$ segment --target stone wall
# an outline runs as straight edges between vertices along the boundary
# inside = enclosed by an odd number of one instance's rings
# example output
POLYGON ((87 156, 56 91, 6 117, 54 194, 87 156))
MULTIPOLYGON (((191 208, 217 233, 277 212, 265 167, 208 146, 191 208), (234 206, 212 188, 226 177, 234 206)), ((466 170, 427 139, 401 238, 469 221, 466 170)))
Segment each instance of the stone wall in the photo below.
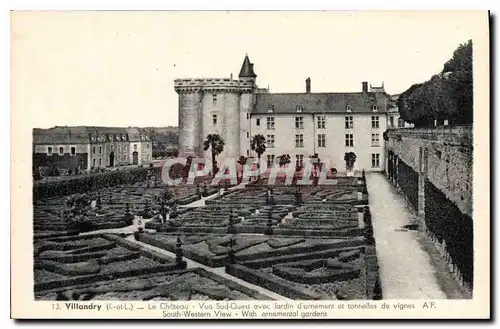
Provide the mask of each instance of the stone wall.
POLYGON ((418 213, 419 223, 434 243, 449 266, 450 270, 465 288, 472 289, 473 285, 473 220, 472 216, 473 206, 473 157, 472 126, 445 126, 447 127, 392 129, 385 132, 387 173, 390 180, 401 189, 412 206, 418 213))
POLYGON ((391 152, 416 172, 425 171, 425 177, 465 214, 472 217, 473 177, 472 167, 473 161, 472 126, 442 126, 444 127, 401 129, 392 129, 386 131, 386 145, 387 155, 391 152))

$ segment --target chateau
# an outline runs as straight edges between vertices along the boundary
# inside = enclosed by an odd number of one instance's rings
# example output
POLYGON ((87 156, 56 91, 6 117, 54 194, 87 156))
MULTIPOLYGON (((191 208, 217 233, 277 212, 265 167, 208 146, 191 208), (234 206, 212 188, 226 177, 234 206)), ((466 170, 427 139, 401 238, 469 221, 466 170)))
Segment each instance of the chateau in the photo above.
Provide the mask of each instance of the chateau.
POLYGON ((44 167, 53 166, 63 171, 85 171, 94 168, 101 168, 131 165, 149 165, 152 161, 152 142, 150 136, 142 133, 138 128, 92 127, 81 126, 69 127, 65 126, 46 129, 33 129, 33 164, 37 167, 44 167))
POLYGON ((174 80, 175 89, 179 96, 179 155, 201 155, 210 156, 209 151, 203 152, 203 144, 208 134, 219 134, 225 141, 224 152, 220 155, 221 159, 229 157, 236 158, 241 156, 254 157, 258 156, 250 149, 250 143, 253 136, 260 134, 265 137, 267 149, 261 158, 268 159, 268 168, 274 159, 283 154, 289 154, 292 160, 299 164, 306 158, 316 154, 322 159, 328 159, 330 168, 335 168, 340 172, 346 169, 344 157, 346 153, 353 152, 357 155, 354 170, 382 171, 385 166, 384 144, 383 133, 388 126, 389 111, 393 103, 391 96, 386 93, 383 86, 374 87, 363 81, 359 92, 339 93, 313 93, 311 89, 311 78, 306 79, 304 93, 270 93, 268 89, 257 88, 256 80, 257 76, 248 56, 246 55, 237 79, 229 78, 179 79, 174 80))

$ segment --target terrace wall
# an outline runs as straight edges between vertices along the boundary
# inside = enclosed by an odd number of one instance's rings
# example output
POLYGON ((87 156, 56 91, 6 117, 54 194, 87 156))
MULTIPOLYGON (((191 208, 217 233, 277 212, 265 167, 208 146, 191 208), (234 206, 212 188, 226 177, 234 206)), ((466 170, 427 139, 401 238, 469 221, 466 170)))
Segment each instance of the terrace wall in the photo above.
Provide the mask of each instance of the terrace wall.
POLYGON ((443 256, 450 264, 459 279, 468 287, 472 288, 473 272, 473 224, 472 220, 473 202, 473 150, 472 125, 466 126, 446 126, 426 128, 389 129, 384 135, 386 151, 386 173, 388 177, 395 185, 399 187, 411 205, 418 213, 419 223, 443 252, 443 256))

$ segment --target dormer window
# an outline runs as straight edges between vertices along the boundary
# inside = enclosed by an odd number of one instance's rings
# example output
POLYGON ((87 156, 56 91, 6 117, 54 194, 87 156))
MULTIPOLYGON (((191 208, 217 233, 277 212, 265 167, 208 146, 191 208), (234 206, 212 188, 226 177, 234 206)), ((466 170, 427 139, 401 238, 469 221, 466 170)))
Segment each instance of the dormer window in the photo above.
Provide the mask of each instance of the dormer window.
POLYGON ((347 105, 346 108, 346 112, 352 112, 352 107, 349 105, 347 105))
POLYGON ((376 105, 372 105, 372 110, 373 112, 377 112, 378 110, 378 106, 376 105))
POLYGON ((269 105, 268 110, 268 112, 273 112, 274 110, 274 105, 269 105))
POLYGON ((296 112, 300 113, 301 111, 302 113, 303 109, 302 105, 297 105, 296 108, 296 112))

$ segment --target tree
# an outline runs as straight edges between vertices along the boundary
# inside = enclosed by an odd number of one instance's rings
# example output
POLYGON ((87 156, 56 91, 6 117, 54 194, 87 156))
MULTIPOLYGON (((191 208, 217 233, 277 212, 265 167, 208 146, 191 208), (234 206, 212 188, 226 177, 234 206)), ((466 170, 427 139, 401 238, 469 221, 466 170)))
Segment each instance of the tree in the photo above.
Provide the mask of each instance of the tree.
POLYGON ((204 152, 211 148, 212 166, 212 177, 215 177, 216 171, 216 156, 217 156, 223 152, 224 147, 225 143, 221 136, 217 134, 209 134, 204 142, 204 152))
POLYGON ((246 165, 247 161, 247 157, 243 156, 240 156, 237 162, 242 167, 241 170, 241 176, 240 174, 241 179, 243 178, 244 166, 246 165))
POLYGON ((284 167, 291 163, 291 158, 289 154, 284 154, 280 156, 279 157, 279 165, 280 167, 284 167))
POLYGON ((470 40, 466 43, 460 45, 455 51, 452 58, 444 64, 443 70, 438 74, 431 77, 431 79, 423 83, 413 85, 399 96, 398 101, 398 107, 402 118, 406 121, 414 123, 416 127, 427 126, 433 126, 435 119, 438 124, 442 124, 445 119, 451 124, 470 124, 473 120, 473 100, 472 41, 470 40))
POLYGON ((354 152, 347 152, 349 153, 345 153, 344 159, 346 163, 346 168, 348 171, 352 171, 354 167, 354 164, 356 160, 356 156, 354 152))
POLYGON ((266 150, 266 141, 264 136, 260 134, 258 134, 252 137, 251 144, 250 144, 252 151, 256 152, 258 156, 258 177, 260 180, 260 162, 261 156, 266 150))
POLYGON ((321 160, 316 152, 314 155, 310 156, 310 157, 312 160, 313 166, 315 170, 320 170, 322 165, 321 160))

